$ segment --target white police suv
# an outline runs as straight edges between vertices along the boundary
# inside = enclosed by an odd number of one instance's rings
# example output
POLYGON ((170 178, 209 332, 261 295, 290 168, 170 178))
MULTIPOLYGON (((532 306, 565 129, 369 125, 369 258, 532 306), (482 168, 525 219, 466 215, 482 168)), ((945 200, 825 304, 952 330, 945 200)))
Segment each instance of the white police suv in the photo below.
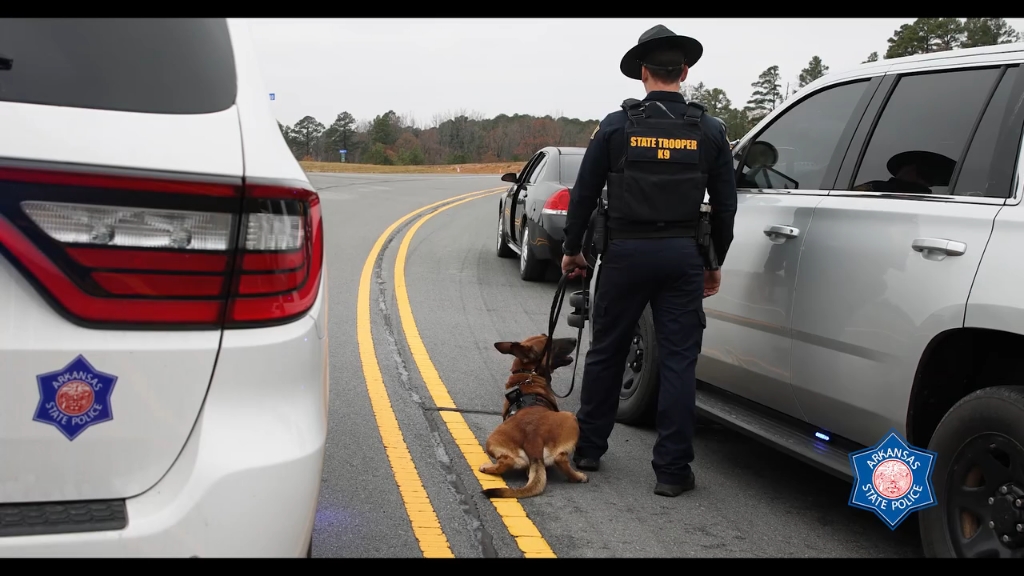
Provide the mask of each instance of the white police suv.
POLYGON ((245 23, 213 19, 0 19, 0 432, 0 556, 309 556, 326 440, 328 388, 325 257, 319 199, 282 138, 260 78, 245 23))

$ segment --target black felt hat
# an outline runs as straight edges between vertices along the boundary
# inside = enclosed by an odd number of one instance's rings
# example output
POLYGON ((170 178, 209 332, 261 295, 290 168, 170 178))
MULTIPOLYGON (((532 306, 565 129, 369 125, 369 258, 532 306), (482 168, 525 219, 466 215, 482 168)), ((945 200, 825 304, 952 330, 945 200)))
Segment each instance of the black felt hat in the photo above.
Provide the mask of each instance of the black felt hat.
MULTIPOLYGON (((658 25, 643 33, 640 37, 637 45, 628 51, 621 60, 620 69, 623 74, 632 79, 641 80, 641 74, 644 58, 654 51, 668 49, 682 51, 685 60, 675 65, 684 64, 690 68, 699 60, 703 52, 703 45, 694 38, 678 35, 663 25, 658 25)), ((658 66, 665 66, 668 64, 658 62, 658 66)))
POLYGON ((893 156, 887 163, 887 170, 895 177, 906 165, 914 165, 918 170, 918 174, 930 182, 930 186, 948 186, 956 165, 956 161, 937 153, 926 151, 915 150, 900 153, 893 156))

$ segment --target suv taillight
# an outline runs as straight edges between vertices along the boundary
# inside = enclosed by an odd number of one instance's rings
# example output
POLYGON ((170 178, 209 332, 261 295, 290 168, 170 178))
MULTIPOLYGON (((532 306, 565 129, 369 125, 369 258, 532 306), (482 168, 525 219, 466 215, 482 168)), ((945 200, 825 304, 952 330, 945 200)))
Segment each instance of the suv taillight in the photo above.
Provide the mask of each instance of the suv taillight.
POLYGON ((322 223, 318 195, 303 182, 215 182, 0 167, 0 250, 62 314, 79 324, 127 328, 155 327, 204 328, 265 326, 287 322, 307 312, 317 296, 323 261, 322 223))

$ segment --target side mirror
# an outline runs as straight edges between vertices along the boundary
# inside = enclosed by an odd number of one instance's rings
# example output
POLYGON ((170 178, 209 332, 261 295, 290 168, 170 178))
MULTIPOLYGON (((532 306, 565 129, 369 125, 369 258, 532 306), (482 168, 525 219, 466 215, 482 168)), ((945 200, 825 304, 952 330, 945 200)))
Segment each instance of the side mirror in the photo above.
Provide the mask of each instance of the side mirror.
POLYGON ((515 183, 517 180, 517 173, 507 173, 501 176, 501 181, 511 183, 515 183))
POLYGON ((763 141, 757 141, 752 144, 747 152, 744 162, 747 168, 771 168, 778 162, 779 156, 778 150, 774 146, 767 142, 763 141))

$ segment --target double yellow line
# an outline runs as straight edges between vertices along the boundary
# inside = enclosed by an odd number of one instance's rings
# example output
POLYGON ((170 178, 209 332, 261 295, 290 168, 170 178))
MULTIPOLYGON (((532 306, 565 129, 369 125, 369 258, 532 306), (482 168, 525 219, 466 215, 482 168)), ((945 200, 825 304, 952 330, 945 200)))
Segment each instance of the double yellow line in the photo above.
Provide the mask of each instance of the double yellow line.
MULTIPOLYGON (((417 329, 406 288, 405 265, 409 247, 417 230, 434 215, 461 204, 500 192, 503 187, 464 194, 425 206, 402 217, 390 225, 377 240, 364 263, 357 295, 357 336, 362 366, 372 407, 383 443, 414 533, 424 557, 454 557, 406 444, 386 390, 372 339, 370 318, 371 308, 370 288, 374 265, 385 243, 395 229, 407 221, 439 206, 445 205, 417 221, 406 234, 399 248, 395 264, 395 291, 402 328, 415 363, 436 406, 442 408, 457 408, 429 356, 417 329)), ((554 553, 516 499, 491 499, 493 505, 525 557, 555 557, 554 553)), ((500 478, 479 473, 479 465, 489 462, 488 456, 460 413, 441 411, 441 416, 460 451, 483 488, 502 487, 506 485, 500 478)))

